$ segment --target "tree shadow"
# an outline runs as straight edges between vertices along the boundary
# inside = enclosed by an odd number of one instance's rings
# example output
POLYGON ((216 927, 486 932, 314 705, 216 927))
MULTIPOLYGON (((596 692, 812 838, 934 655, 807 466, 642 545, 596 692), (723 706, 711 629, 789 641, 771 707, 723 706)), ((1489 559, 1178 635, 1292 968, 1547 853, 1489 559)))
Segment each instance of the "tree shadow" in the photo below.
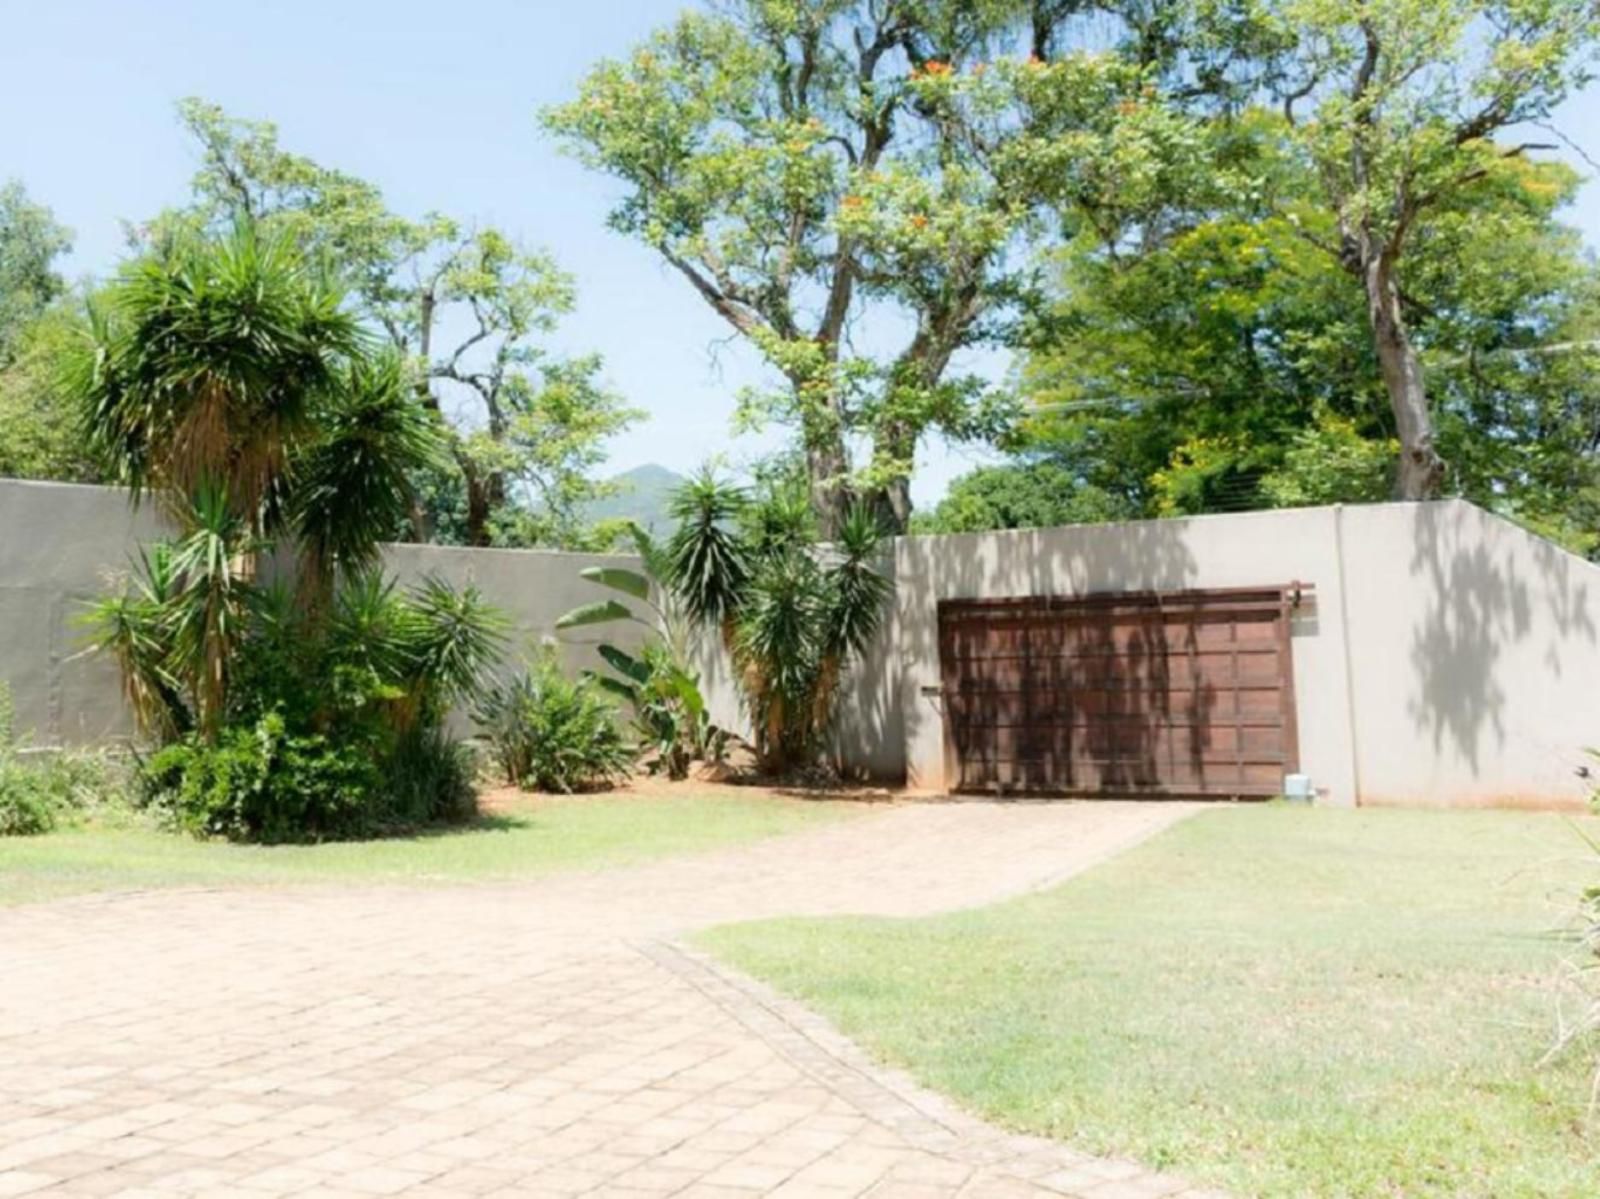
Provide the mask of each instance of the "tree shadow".
POLYGON ((1436 753, 1448 746, 1460 754, 1475 776, 1482 770, 1486 753, 1502 750, 1507 741, 1508 671, 1526 666, 1506 662, 1509 648, 1536 635, 1549 638, 1539 659, 1554 681, 1562 676, 1564 653, 1572 641, 1597 641, 1589 586, 1595 567, 1536 537, 1463 503, 1416 504, 1413 515, 1410 573, 1424 594, 1423 610, 1412 631, 1410 654, 1413 689, 1406 706, 1416 729, 1429 737, 1436 753))
MULTIPOLYGON (((899 656, 901 733, 918 786, 944 790, 958 783, 956 745, 942 745, 949 703, 996 704, 994 697, 946 695, 941 677, 938 601, 1013 596, 1077 597, 1109 591, 1169 591, 1193 588, 1200 567, 1187 541, 1186 521, 1162 521, 932 537, 909 536, 898 541, 896 634, 899 656), (944 762, 941 772, 928 770, 935 757, 944 762)), ((1036 783, 1071 759, 1089 757, 1080 720, 1071 711, 1055 713, 1052 698, 1023 722, 1057 727, 1031 729, 1019 747, 1030 764, 1020 782, 1036 783)), ((1110 755, 1106 787, 1134 789, 1153 774, 1159 733, 1171 714, 1165 698, 1125 715, 1122 751, 1110 755)), ((1156 654, 1144 630, 1122 660, 1108 652, 1108 669, 1119 672, 1118 685, 1148 696, 1166 676, 1165 653, 1156 654)), ((1062 681, 1044 668, 1050 691, 1059 696, 1062 681)))

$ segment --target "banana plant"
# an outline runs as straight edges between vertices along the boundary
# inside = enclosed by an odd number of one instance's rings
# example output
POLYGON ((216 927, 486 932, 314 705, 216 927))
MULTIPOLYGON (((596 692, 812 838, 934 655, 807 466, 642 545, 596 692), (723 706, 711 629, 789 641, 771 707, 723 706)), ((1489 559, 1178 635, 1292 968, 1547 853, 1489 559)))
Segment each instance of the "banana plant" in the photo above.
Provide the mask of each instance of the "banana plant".
POLYGON ((646 763, 652 772, 663 771, 672 779, 685 778, 694 759, 721 760, 729 735, 711 724, 697 674, 687 667, 687 624, 667 585, 670 563, 667 550, 633 521, 627 526, 644 570, 608 566, 588 567, 579 576, 642 605, 643 616, 631 604, 609 597, 576 607, 556 620, 557 631, 624 623, 643 625, 648 631, 643 649, 633 654, 610 642, 601 642, 596 649, 613 674, 592 674, 598 684, 630 705, 641 741, 654 756, 646 763))

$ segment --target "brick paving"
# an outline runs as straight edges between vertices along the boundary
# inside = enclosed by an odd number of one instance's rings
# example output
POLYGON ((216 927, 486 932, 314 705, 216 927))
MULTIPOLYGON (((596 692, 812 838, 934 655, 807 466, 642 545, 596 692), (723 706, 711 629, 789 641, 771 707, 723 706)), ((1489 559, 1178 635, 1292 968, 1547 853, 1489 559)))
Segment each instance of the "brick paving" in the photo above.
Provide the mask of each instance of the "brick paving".
POLYGON ((1005 1134, 872 1062, 820 1018, 676 943, 689 930, 737 918, 852 912, 910 916, 982 903, 1054 883, 1183 818, 1185 805, 955 803, 896 806, 860 819, 711 855, 505 886, 187 891, 101 895, 0 911, 0 1195, 326 1199, 380 1195, 694 1197, 779 1196, 1002 1199, 1057 1195, 1134 1199, 1206 1193, 1132 1163, 1088 1157, 1049 1141, 1005 1134))

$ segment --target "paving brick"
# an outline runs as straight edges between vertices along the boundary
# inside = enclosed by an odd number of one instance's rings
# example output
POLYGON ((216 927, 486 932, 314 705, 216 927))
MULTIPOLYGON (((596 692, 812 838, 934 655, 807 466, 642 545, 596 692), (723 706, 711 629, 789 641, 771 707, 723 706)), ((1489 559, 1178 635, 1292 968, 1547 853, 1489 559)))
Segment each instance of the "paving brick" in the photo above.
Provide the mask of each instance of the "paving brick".
POLYGON ((1202 1195, 1131 1162, 1097 1160, 1037 1138, 1007 1136, 877 1066, 819 1017, 677 946, 682 933, 735 918, 856 912, 904 917, 992 901, 1058 880, 1186 814, 1182 805, 903 805, 798 836, 652 865, 519 884, 424 888, 269 888, 91 896, 0 911, 7 979, 0 989, 0 1199, 10 1195, 335 1199, 401 1194, 450 1199, 490 1196, 740 1199, 747 1196, 896 1199, 1202 1195))

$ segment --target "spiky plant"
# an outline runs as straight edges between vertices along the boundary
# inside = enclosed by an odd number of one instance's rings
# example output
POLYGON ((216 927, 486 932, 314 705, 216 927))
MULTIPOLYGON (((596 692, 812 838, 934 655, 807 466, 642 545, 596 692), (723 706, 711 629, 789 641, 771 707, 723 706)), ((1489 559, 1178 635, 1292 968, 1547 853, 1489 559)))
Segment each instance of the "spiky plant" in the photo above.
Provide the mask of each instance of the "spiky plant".
POLYGON ((88 445, 104 467, 138 499, 153 492, 185 504, 205 485, 225 485, 229 506, 259 534, 271 533, 282 514, 278 499, 292 447, 306 432, 315 404, 337 381, 340 362, 360 351, 363 338, 338 289, 317 275, 291 241, 242 223, 226 239, 188 239, 132 262, 106 290, 92 313, 90 339, 68 366, 69 387, 82 398, 88 445))
POLYGON ((324 602, 332 593, 336 570, 353 577, 371 570, 378 562, 380 543, 400 527, 411 511, 411 475, 441 463, 444 443, 436 417, 417 402, 415 390, 398 355, 386 354, 356 359, 343 368, 321 408, 314 437, 294 459, 289 518, 299 549, 301 580, 314 600, 324 602))
POLYGON ((673 495, 669 509, 678 526, 668 546, 670 582, 689 619, 698 624, 723 628, 731 640, 731 622, 738 609, 751 569, 746 545, 738 538, 735 523, 749 502, 745 493, 706 468, 686 483, 673 495))
POLYGON ((131 576, 124 587, 94 603, 80 619, 91 630, 92 648, 109 655, 118 664, 125 696, 139 730, 165 741, 183 734, 192 727, 192 713, 182 694, 182 683, 172 670, 172 610, 182 584, 173 564, 173 545, 160 541, 140 551, 131 576))
POLYGON ((246 634, 252 602, 252 572, 245 567, 259 547, 244 518, 234 509, 224 488, 207 482, 196 492, 185 519, 186 532, 172 544, 170 566, 180 585, 165 607, 164 621, 170 641, 168 660, 173 674, 186 683, 198 727, 208 737, 213 736, 225 713, 229 683, 236 651, 246 634))

